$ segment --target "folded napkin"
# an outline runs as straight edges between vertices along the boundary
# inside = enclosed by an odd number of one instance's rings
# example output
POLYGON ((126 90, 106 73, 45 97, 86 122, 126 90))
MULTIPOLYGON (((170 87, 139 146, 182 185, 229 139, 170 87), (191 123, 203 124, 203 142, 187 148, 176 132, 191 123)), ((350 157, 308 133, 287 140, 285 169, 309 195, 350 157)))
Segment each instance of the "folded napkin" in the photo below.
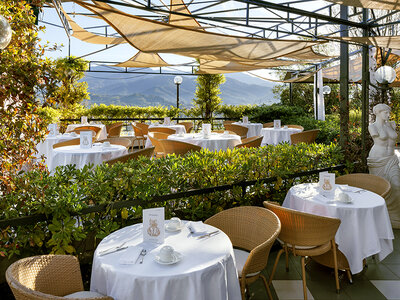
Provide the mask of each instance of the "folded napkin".
POLYGON ((189 222, 187 226, 191 232, 191 233, 198 234, 202 234, 207 233, 207 228, 203 222, 201 221, 197 221, 199 222, 189 222))
POLYGON ((143 249, 142 247, 137 246, 135 247, 130 247, 121 255, 120 260, 119 259, 120 264, 135 264, 140 254, 143 249))

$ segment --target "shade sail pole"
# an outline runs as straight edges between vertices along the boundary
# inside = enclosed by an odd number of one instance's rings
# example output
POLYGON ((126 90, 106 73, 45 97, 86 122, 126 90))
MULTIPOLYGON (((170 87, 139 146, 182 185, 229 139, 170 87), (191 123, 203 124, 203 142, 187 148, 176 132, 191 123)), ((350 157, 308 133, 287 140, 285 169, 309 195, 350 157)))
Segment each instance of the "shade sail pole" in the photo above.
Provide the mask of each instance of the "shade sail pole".
MULTIPOLYGON (((349 98, 348 93, 349 71, 349 60, 348 43, 341 42, 340 45, 340 106, 339 110, 340 114, 340 132, 339 143, 343 150, 345 150, 345 156, 347 157, 348 144, 349 136, 349 98)), ((340 4, 340 15, 341 19, 346 20, 348 19, 348 7, 340 4)), ((348 25, 340 25, 340 37, 348 37, 348 25)))
MULTIPOLYGON (((367 136, 367 131, 369 118, 369 48, 367 45, 363 45, 362 48, 362 114, 361 119, 362 123, 361 125, 362 133, 361 131, 362 145, 362 153, 361 157, 362 161, 362 165, 367 172, 367 151, 368 151, 366 142, 367 136)), ((363 22, 367 24, 368 16, 368 9, 363 8, 363 22)), ((368 30, 364 29, 363 32, 363 36, 366 38, 369 34, 368 30)))

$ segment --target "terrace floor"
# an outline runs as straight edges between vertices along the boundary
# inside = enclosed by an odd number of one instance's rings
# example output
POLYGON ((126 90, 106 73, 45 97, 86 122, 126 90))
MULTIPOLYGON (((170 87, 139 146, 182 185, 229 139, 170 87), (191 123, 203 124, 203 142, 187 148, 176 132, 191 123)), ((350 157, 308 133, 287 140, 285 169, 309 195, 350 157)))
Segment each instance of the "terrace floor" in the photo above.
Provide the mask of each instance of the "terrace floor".
MULTIPOLYGON (((370 300, 393 299, 400 299, 400 230, 394 230, 395 239, 394 242, 394 251, 380 263, 372 258, 367 258, 367 265, 362 272, 353 276, 353 284, 349 282, 345 273, 340 271, 340 285, 341 289, 338 295, 335 290, 334 271, 311 261, 306 268, 307 277, 308 299, 325 300, 350 300, 370 300)), ((300 262, 300 257, 289 256, 289 273, 285 269, 285 257, 283 253, 280 259, 271 289, 274 299, 287 300, 303 299, 303 293, 300 262)), ((269 299, 261 279, 250 286, 251 300, 269 299)), ((268 279, 279 248, 273 248, 271 251, 267 268, 264 273, 268 279)))

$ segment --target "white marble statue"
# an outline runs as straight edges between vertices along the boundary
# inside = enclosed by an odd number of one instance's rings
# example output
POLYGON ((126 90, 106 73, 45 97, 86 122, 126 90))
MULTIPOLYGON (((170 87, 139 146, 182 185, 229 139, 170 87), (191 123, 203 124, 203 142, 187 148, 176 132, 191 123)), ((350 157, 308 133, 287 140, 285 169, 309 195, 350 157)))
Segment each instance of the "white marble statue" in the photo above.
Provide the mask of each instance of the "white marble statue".
POLYGON ((370 173, 384 178, 390 182, 391 186, 391 193, 386 198, 386 202, 392 225, 395 228, 400 228, 400 175, 399 160, 394 151, 397 138, 396 125, 394 121, 389 121, 391 108, 385 104, 378 104, 373 107, 373 112, 376 117, 376 121, 370 124, 368 128, 370 134, 373 140, 374 144, 369 153, 367 160, 370 173))

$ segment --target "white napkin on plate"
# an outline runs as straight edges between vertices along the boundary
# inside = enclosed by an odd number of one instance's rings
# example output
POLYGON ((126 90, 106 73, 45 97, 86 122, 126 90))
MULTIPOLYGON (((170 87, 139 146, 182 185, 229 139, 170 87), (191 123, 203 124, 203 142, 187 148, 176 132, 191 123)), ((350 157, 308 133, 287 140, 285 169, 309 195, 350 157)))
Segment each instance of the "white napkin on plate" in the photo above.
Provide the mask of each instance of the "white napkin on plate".
POLYGON ((137 246, 135 247, 130 247, 121 255, 120 260, 119 259, 120 264, 135 264, 140 254, 143 249, 142 247, 137 246))
POLYGON ((189 222, 187 226, 191 232, 192 233, 198 234, 202 234, 207 233, 207 228, 203 222, 202 221, 192 222, 194 221, 190 222, 189 222))

